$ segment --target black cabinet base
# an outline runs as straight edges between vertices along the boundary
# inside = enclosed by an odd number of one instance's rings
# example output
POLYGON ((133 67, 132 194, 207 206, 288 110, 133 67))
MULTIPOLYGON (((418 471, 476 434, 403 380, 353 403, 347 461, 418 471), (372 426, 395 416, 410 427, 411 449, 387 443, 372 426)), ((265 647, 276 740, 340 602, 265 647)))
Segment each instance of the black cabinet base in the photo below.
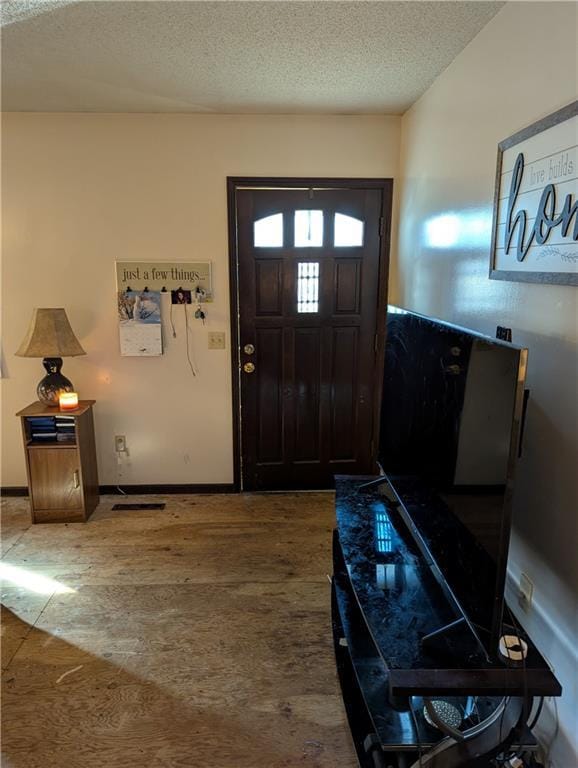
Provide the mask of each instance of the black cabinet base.
POLYGON ((560 686, 536 652, 522 675, 501 664, 489 662, 478 664, 478 656, 463 661, 461 654, 444 656, 421 646, 414 624, 422 621, 425 634, 441 622, 429 620, 438 593, 430 589, 430 578, 416 554, 407 545, 401 525, 392 512, 390 538, 381 540, 379 524, 389 511, 382 499, 366 494, 361 498, 354 492, 360 478, 337 478, 336 506, 338 527, 333 540, 332 623, 335 658, 346 712, 360 768, 411 768, 421 764, 426 768, 495 768, 498 753, 533 752, 538 746, 526 724, 534 695, 556 694, 560 686), (456 739, 443 737, 448 725, 446 720, 433 727, 437 714, 431 705, 437 701, 439 706, 457 710, 461 722, 454 725, 461 730, 456 739))
POLYGON ((336 665, 342 691, 344 704, 350 729, 357 755, 360 768, 405 768, 417 759, 419 753, 409 753, 401 756, 401 763, 395 752, 385 754, 375 732, 373 723, 368 713, 364 699, 359 686, 345 639, 335 591, 335 584, 332 583, 332 624, 336 665))

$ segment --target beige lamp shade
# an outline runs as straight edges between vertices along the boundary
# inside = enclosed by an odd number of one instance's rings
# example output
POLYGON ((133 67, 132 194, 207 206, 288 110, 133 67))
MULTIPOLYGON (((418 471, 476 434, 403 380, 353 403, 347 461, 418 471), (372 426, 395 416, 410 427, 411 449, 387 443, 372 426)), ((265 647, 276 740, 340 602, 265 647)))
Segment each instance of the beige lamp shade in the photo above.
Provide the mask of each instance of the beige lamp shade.
POLYGON ((36 308, 33 312, 33 316, 26 336, 16 353, 17 356, 25 357, 56 358, 82 355, 86 354, 73 332, 64 309, 60 308, 36 308))

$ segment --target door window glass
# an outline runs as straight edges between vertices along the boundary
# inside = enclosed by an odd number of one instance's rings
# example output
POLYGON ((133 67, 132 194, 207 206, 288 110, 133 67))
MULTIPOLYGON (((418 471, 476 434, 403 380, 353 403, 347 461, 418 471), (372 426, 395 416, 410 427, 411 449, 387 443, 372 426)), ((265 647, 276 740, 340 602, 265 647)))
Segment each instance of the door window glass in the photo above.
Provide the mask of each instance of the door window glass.
POLYGON ((294 229, 294 239, 295 247, 321 247, 323 244, 323 212, 320 210, 295 210, 294 229))
POLYGON ((336 212, 334 222, 334 247, 354 247, 363 245, 364 225, 363 221, 354 217, 338 213, 336 212))
POLYGON ((319 262, 298 262, 297 285, 297 313, 317 313, 319 309, 319 262))
POLYGON ((279 213, 258 220, 254 222, 254 247, 283 247, 283 214, 279 213))

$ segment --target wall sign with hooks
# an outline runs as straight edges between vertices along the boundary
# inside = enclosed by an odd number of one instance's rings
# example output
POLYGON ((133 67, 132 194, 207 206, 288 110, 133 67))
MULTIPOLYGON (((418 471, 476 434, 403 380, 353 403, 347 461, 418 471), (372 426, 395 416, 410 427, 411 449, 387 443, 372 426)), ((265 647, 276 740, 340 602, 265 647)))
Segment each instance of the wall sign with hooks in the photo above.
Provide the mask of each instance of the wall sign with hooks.
MULTIPOLYGON (((172 304, 184 304, 187 335, 187 357, 189 353, 188 324, 185 306, 194 300, 199 311, 201 298, 203 302, 212 302, 211 262, 151 262, 117 261, 116 266, 118 314, 121 356, 162 356, 161 297, 163 293, 170 294, 171 310, 171 323, 174 337, 176 335, 172 321, 172 304)), ((203 322, 206 316, 205 312, 201 310, 203 322)))
POLYGON ((179 291, 190 292, 194 295, 198 288, 204 291, 204 301, 211 302, 213 297, 212 286, 211 263, 207 262, 131 261, 116 261, 117 288, 119 292, 130 288, 134 291, 142 291, 146 289, 162 292, 179 291))

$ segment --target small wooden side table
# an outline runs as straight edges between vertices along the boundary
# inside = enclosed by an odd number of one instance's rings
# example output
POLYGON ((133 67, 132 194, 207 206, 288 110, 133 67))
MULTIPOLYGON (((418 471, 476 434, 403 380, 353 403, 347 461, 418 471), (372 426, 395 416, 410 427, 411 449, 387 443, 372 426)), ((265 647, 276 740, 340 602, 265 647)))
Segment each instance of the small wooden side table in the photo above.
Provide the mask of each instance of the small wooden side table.
POLYGON ((29 488, 32 523, 63 522, 85 522, 99 503, 99 491, 93 413, 94 400, 80 401, 77 409, 61 412, 58 408, 48 407, 39 402, 35 402, 17 413, 21 420, 29 488))

